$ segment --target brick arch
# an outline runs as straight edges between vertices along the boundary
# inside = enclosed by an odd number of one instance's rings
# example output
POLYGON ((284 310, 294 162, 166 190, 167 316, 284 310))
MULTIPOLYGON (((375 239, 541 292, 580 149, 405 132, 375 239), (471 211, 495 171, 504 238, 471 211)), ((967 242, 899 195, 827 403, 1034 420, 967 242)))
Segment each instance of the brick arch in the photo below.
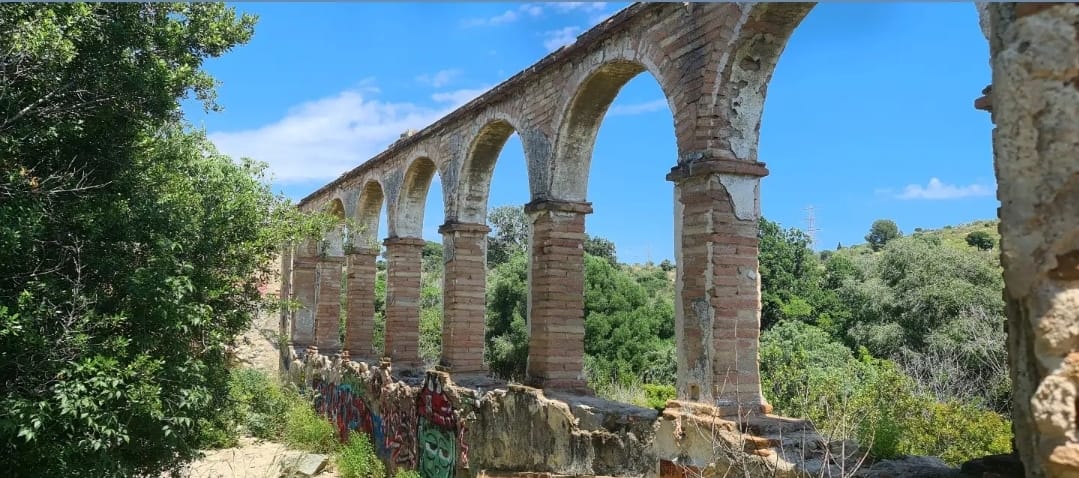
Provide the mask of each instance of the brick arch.
MULTIPOLYGON (((791 35, 816 4, 809 3, 758 3, 749 10, 734 41, 727 49, 729 56, 720 66, 711 96, 712 106, 703 110, 697 123, 696 137, 711 137, 705 148, 714 156, 747 161, 757 161, 760 129, 767 89, 779 59, 791 35), (715 123, 704 120, 705 115, 723 120, 717 127, 726 130, 717 132, 715 123)), ((988 38, 988 11, 975 4, 979 18, 979 26, 988 38)))
POLYGON ((574 92, 565 106, 559 121, 552 164, 550 193, 553 198, 571 201, 586 201, 587 187, 591 159, 596 137, 604 116, 623 86, 646 70, 663 91, 669 107, 676 117, 677 107, 671 103, 670 85, 666 85, 657 68, 651 62, 620 58, 601 63, 590 69, 570 91, 574 92))
POLYGON ((438 172, 438 168, 435 162, 426 155, 420 155, 411 161, 404 173, 395 211, 396 218, 394 231, 390 231, 390 237, 408 237, 421 238, 426 198, 433 178, 438 172))
POLYGON ((329 201, 326 205, 324 210, 337 218, 342 220, 346 217, 344 204, 341 198, 336 197, 329 201))
POLYGON ((369 179, 364 182, 358 198, 355 210, 354 220, 360 228, 352 241, 354 246, 368 248, 377 247, 378 231, 381 213, 385 199, 384 187, 377 179, 369 179))
MULTIPOLYGON (((468 144, 459 178, 457 198, 457 220, 466 223, 485 223, 493 171, 499 156, 510 136, 520 131, 513 120, 506 118, 499 118, 488 121, 479 128, 468 144)), ((526 149, 526 164, 528 162, 526 149)))
POLYGON ((811 3, 762 3, 751 6, 730 46, 726 48, 727 56, 720 66, 712 96, 713 104, 700 115, 721 119, 719 124, 698 118, 696 136, 710 138, 705 146, 711 156, 748 161, 757 161, 758 138, 765 97, 776 65, 792 33, 815 5, 811 3))
POLYGON ((340 197, 335 197, 323 206, 323 210, 341 221, 331 229, 325 232, 323 239, 324 241, 324 251, 327 255, 334 256, 340 256, 344 255, 344 245, 346 234, 344 222, 346 216, 344 202, 340 197))

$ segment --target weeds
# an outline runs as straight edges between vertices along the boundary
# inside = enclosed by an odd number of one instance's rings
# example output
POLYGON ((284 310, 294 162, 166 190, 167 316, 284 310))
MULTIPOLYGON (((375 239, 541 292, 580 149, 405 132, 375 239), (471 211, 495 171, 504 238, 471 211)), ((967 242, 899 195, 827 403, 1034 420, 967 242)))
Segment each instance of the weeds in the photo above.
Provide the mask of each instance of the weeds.
POLYGON ((284 442, 291 447, 317 453, 332 453, 340 447, 335 427, 326 419, 318 415, 311 403, 302 403, 291 406, 285 414, 285 427, 283 437, 284 442))
MULTIPOLYGON (((385 467, 375 454, 373 446, 369 437, 366 433, 350 433, 348 443, 341 448, 336 457, 336 462, 341 478, 383 478, 385 474, 385 467)), ((399 470, 398 476, 402 475, 399 470)))

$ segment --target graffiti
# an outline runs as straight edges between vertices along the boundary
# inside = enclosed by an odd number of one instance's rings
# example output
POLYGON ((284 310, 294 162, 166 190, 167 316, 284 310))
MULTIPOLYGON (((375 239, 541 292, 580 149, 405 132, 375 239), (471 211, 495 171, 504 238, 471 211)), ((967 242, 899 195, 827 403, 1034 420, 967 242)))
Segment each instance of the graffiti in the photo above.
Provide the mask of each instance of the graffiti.
POLYGON ((467 466, 467 448, 464 444, 464 429, 450 399, 445 393, 444 384, 438 374, 428 374, 416 398, 417 410, 419 417, 419 472, 423 478, 452 478, 458 464, 467 466))
POLYGON ((424 418, 420 418, 419 444, 420 444, 418 472, 422 478, 452 478, 454 473, 457 455, 456 446, 456 438, 452 432, 443 429, 424 418))
POLYGON ((395 400, 392 393, 385 391, 382 395, 380 403, 380 411, 382 412, 385 449, 388 453, 390 462, 395 466, 404 466, 408 468, 414 468, 416 463, 416 437, 415 406, 399 406, 400 400, 395 400))
POLYGON ((378 398, 376 402, 369 402, 364 395, 365 388, 351 383, 336 384, 316 377, 310 383, 311 389, 316 392, 315 409, 334 425, 341 440, 346 440, 350 431, 363 431, 370 436, 379 456, 393 468, 402 467, 416 469, 423 478, 453 478, 457 469, 468 467, 468 448, 465 441, 466 422, 460 415, 447 393, 444 374, 430 373, 417 393, 414 388, 393 386, 379 387, 386 381, 378 374, 373 374, 369 382, 378 398))
POLYGON ((381 434, 381 422, 375 414, 371 412, 361 394, 355 393, 356 389, 350 384, 342 384, 336 385, 317 379, 313 379, 312 388, 319 393, 314 404, 318 413, 326 418, 335 425, 340 441, 346 441, 350 430, 361 430, 374 438, 381 434))

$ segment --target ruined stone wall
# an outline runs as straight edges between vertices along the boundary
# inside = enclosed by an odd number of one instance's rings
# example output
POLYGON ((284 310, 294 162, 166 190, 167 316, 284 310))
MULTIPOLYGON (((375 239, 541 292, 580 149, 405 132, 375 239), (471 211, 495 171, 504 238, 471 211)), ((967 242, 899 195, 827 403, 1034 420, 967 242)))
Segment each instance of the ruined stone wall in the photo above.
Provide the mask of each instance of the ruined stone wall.
POLYGON ((682 478, 697 476, 722 476, 730 471, 749 470, 755 476, 795 477, 838 476, 841 466, 851 467, 850 461, 830 452, 831 448, 807 422, 757 414, 740 419, 726 415, 726 410, 703 404, 671 401, 663 412, 571 393, 553 392, 470 376, 457 383, 446 372, 430 371, 418 376, 398 376, 384 362, 377 365, 309 353, 301 357, 292 352, 288 374, 293 382, 316 395, 314 407, 334 424, 342 438, 355 431, 368 434, 378 455, 392 471, 401 468, 417 470, 423 478, 460 478, 482 476, 604 476, 682 478))
POLYGON ((1029 477, 1079 477, 1079 7, 1074 4, 991 4, 990 40, 993 66, 991 108, 995 127, 993 140, 1000 206, 1001 260, 1004 270, 1009 354, 1014 403, 1013 416, 1017 447, 1029 477))

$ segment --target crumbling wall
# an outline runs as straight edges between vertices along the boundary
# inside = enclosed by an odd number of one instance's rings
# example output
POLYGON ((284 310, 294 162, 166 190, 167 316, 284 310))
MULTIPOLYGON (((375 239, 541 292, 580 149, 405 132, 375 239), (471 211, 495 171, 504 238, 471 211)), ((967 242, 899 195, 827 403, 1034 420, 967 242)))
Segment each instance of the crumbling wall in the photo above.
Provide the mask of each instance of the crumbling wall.
POLYGON ((421 376, 395 376, 388 363, 372 364, 308 353, 301 357, 292 350, 288 375, 295 384, 316 393, 314 408, 334 424, 343 440, 351 430, 370 435, 377 454, 392 471, 398 468, 416 469, 423 478, 458 478, 482 476, 568 476, 675 477, 723 475, 731 471, 744 469, 777 477, 807 477, 837 471, 841 465, 809 422, 757 414, 741 417, 735 412, 697 403, 671 401, 664 412, 567 392, 553 392, 472 376, 455 383, 448 372, 428 371, 421 376))
POLYGON ((1079 477, 1079 311, 1079 6, 1072 4, 990 4, 992 69, 991 109, 995 126, 993 138, 1000 206, 1001 260, 1004 270, 1010 368, 1013 385, 1015 443, 1029 477, 1079 477))

